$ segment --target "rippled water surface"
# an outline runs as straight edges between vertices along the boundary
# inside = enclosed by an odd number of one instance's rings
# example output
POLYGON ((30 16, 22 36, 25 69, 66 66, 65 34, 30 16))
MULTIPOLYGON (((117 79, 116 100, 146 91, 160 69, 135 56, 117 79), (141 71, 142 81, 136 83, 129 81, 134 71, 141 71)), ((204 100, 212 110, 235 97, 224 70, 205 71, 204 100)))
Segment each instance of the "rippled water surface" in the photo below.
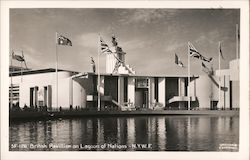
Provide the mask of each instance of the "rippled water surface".
POLYGON ((141 116, 137 117, 123 117, 101 118, 85 118, 63 119, 18 122, 14 121, 10 122, 9 133, 10 131, 10 150, 18 150, 22 151, 29 150, 60 150, 64 151, 71 150, 94 150, 123 151, 127 150, 131 151, 136 150, 171 151, 238 151, 239 133, 239 117, 233 117, 225 116, 221 117, 199 116, 154 116, 144 117, 141 116))

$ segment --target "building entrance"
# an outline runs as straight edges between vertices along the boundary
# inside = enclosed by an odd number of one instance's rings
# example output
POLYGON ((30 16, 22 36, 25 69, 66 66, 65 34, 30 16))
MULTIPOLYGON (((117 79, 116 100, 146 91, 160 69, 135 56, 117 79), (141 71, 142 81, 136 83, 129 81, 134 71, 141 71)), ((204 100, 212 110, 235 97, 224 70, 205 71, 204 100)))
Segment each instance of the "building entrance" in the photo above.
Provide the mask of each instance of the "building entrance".
POLYGON ((148 89, 146 88, 137 88, 135 92, 135 106, 138 108, 146 108, 150 107, 148 105, 148 89))

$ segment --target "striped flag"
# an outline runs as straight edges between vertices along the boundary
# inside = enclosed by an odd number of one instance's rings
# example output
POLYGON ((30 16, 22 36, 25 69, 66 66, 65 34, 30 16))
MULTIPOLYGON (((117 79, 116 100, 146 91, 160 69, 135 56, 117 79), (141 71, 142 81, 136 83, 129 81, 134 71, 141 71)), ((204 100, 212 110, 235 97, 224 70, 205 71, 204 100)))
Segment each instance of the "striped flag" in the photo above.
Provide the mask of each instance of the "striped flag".
POLYGON ((71 40, 70 40, 67 38, 61 35, 57 37, 57 44, 60 45, 72 46, 72 44, 71 40))
POLYGON ((177 54, 175 54, 175 64, 176 64, 181 67, 184 67, 183 63, 182 63, 177 54))
POLYGON ((104 41, 100 36, 100 41, 101 53, 103 53, 107 54, 112 53, 112 52, 109 48, 108 44, 104 42, 104 41))
POLYGON ((189 42, 188 41, 189 49, 189 53, 191 57, 194 57, 203 61, 209 62, 212 60, 212 56, 211 58, 207 58, 200 54, 196 48, 189 42))

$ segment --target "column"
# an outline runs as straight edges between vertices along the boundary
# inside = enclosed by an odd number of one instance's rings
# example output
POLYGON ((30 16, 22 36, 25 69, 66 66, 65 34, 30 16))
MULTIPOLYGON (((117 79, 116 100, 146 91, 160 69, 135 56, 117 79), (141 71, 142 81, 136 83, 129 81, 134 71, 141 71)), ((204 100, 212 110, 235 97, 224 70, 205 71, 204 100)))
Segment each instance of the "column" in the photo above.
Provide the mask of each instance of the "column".
MULTIPOLYGON (((179 91, 178 95, 181 97, 185 96, 185 78, 181 77, 179 78, 178 79, 178 93, 179 91)), ((179 108, 184 108, 185 107, 185 103, 183 102, 179 102, 179 108)))
POLYGON ((179 96, 185 96, 185 78, 181 77, 182 78, 178 78, 178 84, 179 96))
POLYGON ((73 107, 73 86, 74 80, 71 78, 69 78, 69 106, 72 105, 73 107))
POLYGON ((50 85, 47 86, 48 90, 48 109, 51 110, 52 110, 52 86, 50 85))
POLYGON ((35 103, 34 108, 35 106, 39 107, 38 104, 38 87, 36 85, 34 93, 34 101, 35 103))
POLYGON ((165 78, 159 78, 158 81, 158 88, 159 86, 158 93, 158 102, 164 106, 166 106, 165 97, 166 91, 165 93, 166 87, 165 82, 166 82, 165 78))
POLYGON ((100 93, 102 97, 104 94, 104 76, 100 76, 100 93))
POLYGON ((44 88, 44 106, 47 106, 48 108, 48 97, 46 96, 48 96, 47 92, 48 90, 46 85, 44 88))
POLYGON ((132 103, 134 106, 135 102, 135 78, 133 77, 128 77, 128 102, 132 103))
POLYGON ((118 78, 118 102, 120 105, 124 105, 124 77, 120 76, 118 78))
POLYGON ((155 82, 154 77, 150 77, 152 78, 149 78, 149 105, 148 103, 149 109, 152 109, 153 107, 153 103, 155 103, 156 102, 155 97, 155 82))
POLYGON ((223 77, 223 88, 224 86, 223 90, 224 104, 224 108, 226 109, 230 109, 230 77, 227 75, 223 77))
POLYGON ((30 107, 34 106, 34 88, 30 88, 30 107))

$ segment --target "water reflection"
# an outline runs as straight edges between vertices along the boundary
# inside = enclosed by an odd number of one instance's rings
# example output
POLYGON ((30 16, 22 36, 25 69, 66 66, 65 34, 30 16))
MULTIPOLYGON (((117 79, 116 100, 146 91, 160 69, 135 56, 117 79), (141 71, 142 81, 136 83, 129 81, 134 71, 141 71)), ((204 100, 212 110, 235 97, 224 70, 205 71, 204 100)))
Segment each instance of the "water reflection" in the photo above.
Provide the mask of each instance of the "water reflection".
MULTIPOLYGON (((126 150, 133 151, 131 150, 180 151, 219 151, 220 144, 238 144, 239 140, 239 117, 215 117, 203 116, 199 117, 193 116, 157 116, 155 117, 144 117, 94 118, 68 119, 62 119, 38 121, 15 122, 11 122, 9 128, 10 134, 10 150, 84 150, 107 150, 111 151, 122 150, 122 151, 126 150), (59 145, 59 147, 48 147, 43 148, 39 146, 35 148, 25 147, 13 147, 13 144, 26 144, 43 145, 48 146, 52 144, 55 145, 59 145), (110 145, 109 147, 101 148, 96 144, 103 145, 110 145), (90 148, 78 147, 76 146, 84 146, 88 144, 90 148), (137 146, 137 144, 146 145, 146 147, 137 146), (64 145, 72 145, 68 148, 64 145), (92 144, 95 148, 91 148, 92 144)), ((234 149, 229 151, 238 151, 238 148, 234 149)))

